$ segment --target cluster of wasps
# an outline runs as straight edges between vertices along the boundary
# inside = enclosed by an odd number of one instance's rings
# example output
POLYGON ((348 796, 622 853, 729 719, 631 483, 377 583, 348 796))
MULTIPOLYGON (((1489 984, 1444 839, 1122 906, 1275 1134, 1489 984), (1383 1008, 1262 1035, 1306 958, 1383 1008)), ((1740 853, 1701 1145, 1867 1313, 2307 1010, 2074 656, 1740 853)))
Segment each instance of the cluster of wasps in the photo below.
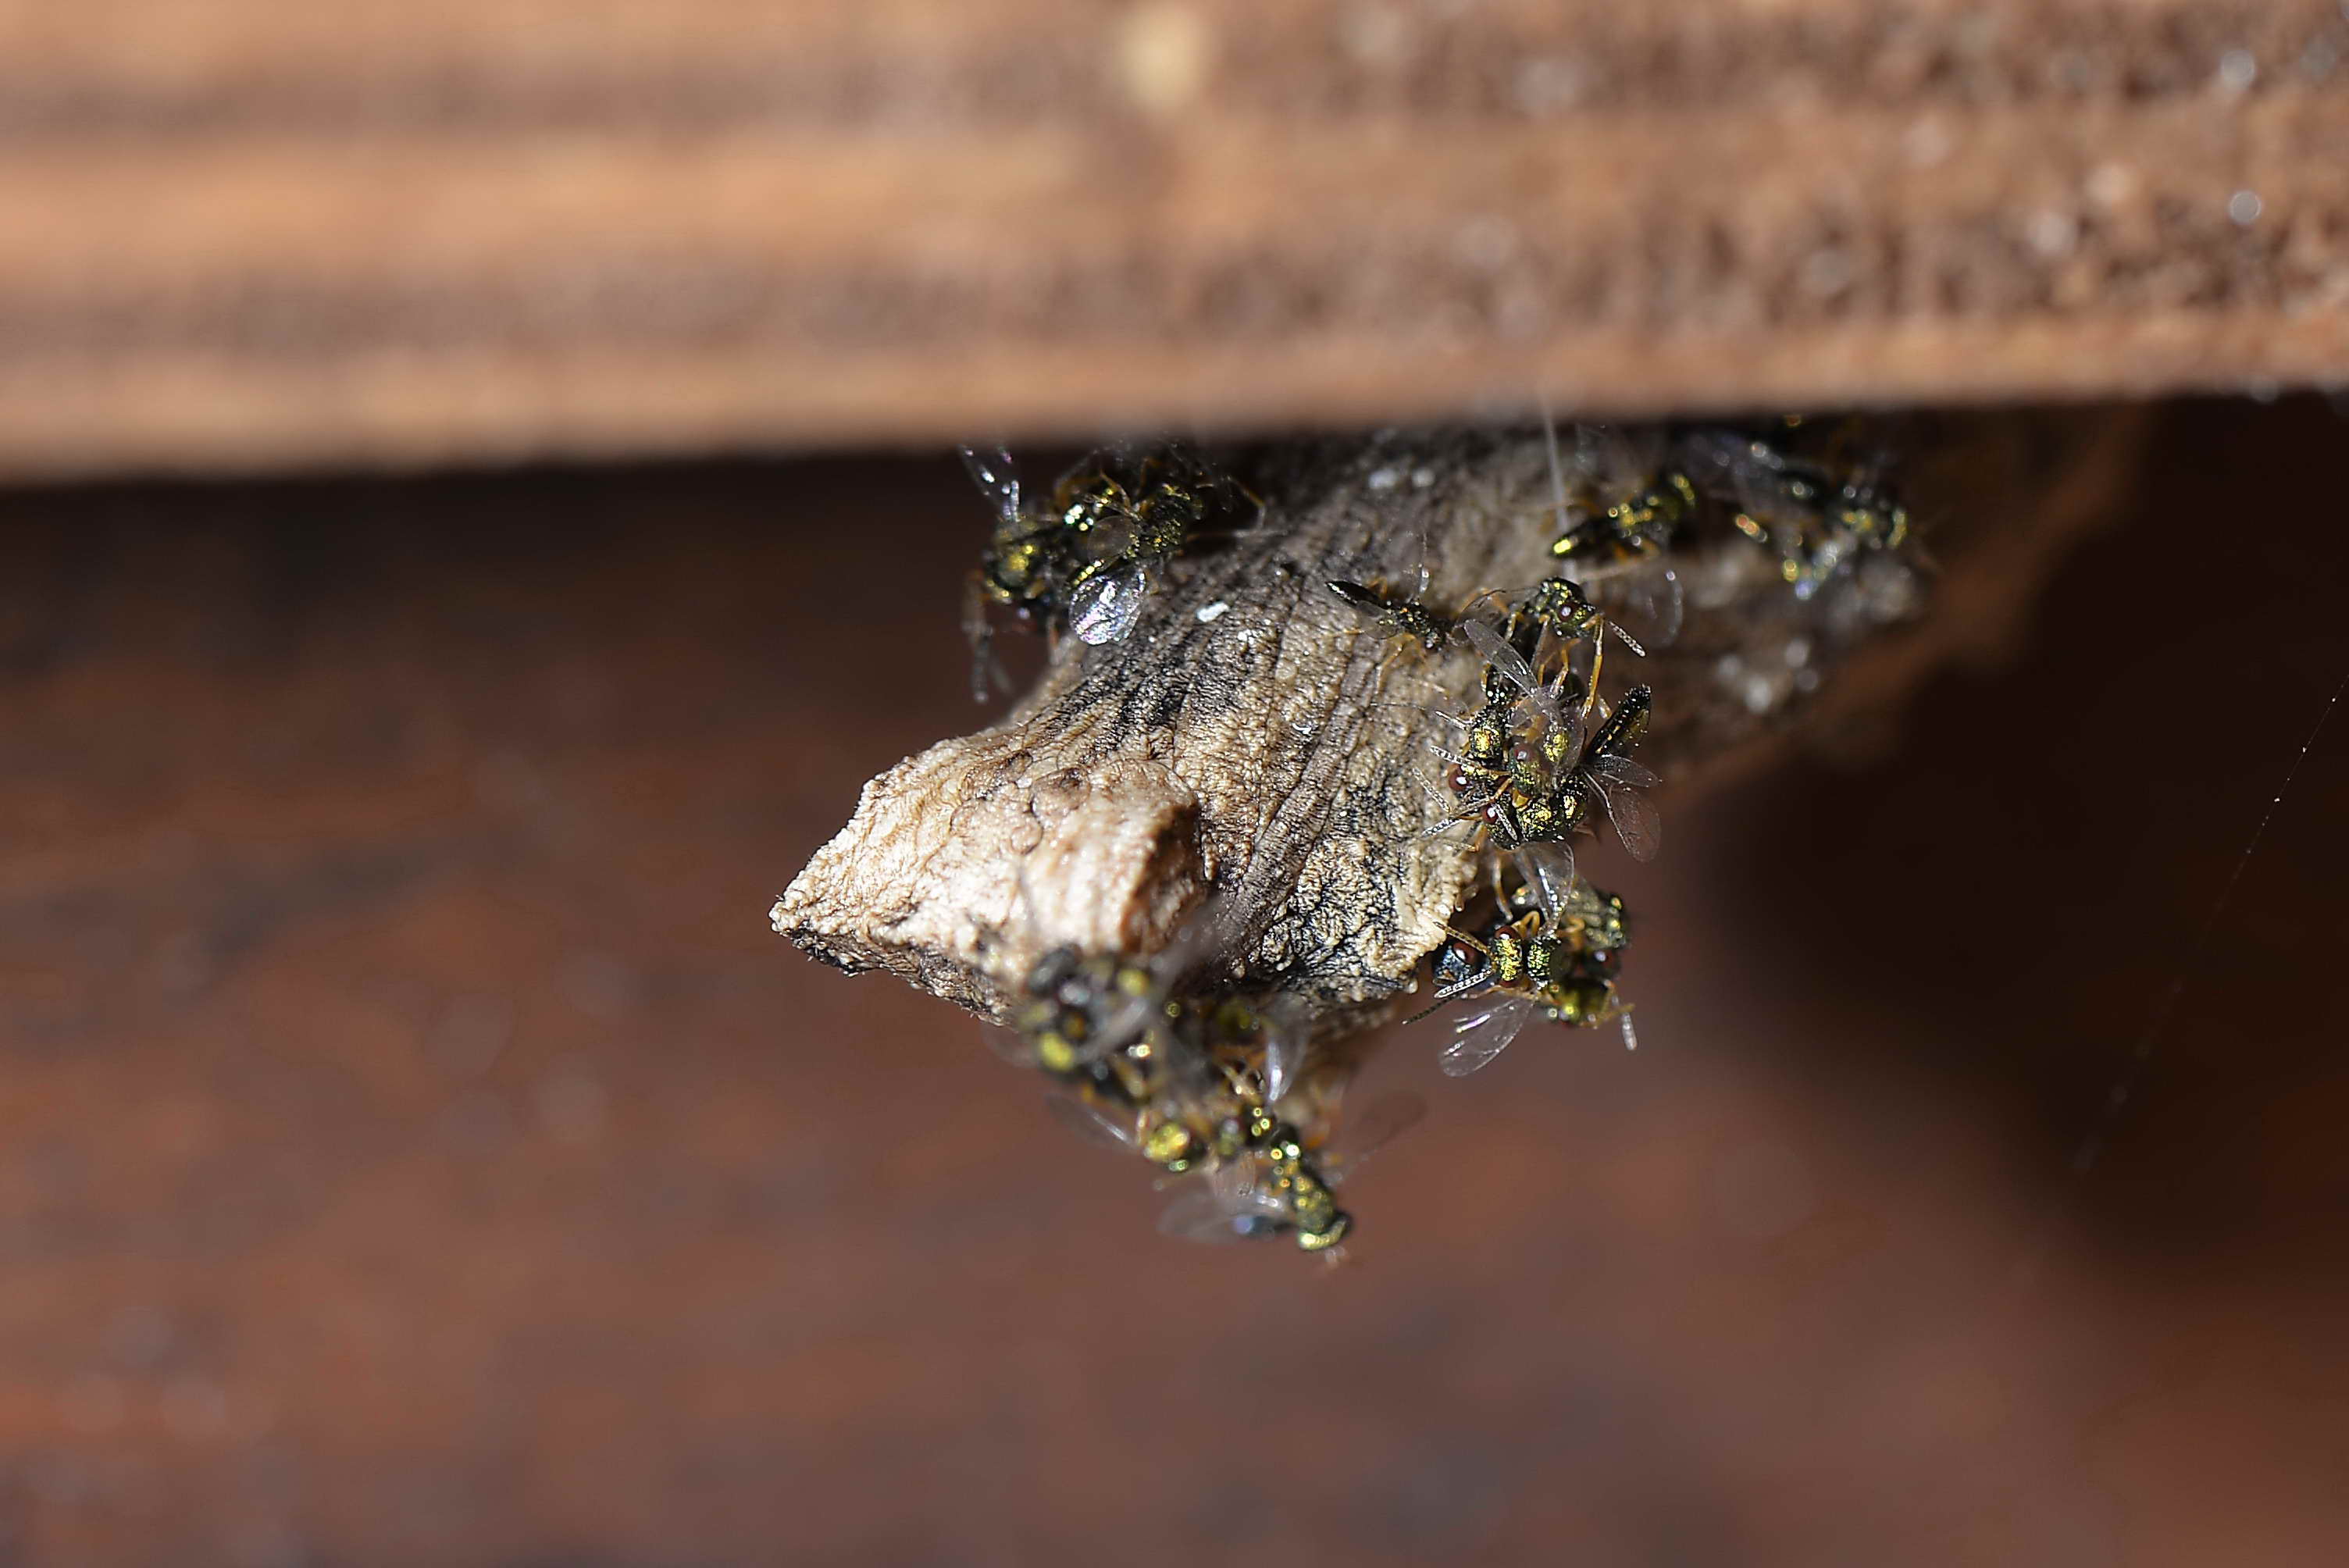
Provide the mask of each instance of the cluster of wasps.
POLYGON ((1133 629, 1149 593, 1180 552, 1202 540, 1226 535, 1260 519, 1263 504, 1243 486, 1184 447, 1118 447, 1097 450, 1063 474, 1041 500, 1024 496, 1014 463, 1002 447, 960 449, 965 467, 996 513, 995 526, 979 564, 968 580, 963 623, 973 650, 973 697, 987 701, 990 686, 1006 684, 991 655, 993 615, 999 611, 1054 640, 1065 630, 1091 646, 1121 642, 1133 629))
MULTIPOLYGON (((1212 912, 1202 912, 1170 947, 1151 958, 1062 947, 1046 953, 1022 979, 1010 1020, 1020 1042, 1014 1057, 1055 1080, 1054 1111, 1083 1135, 1148 1160, 1186 1190, 1166 1210, 1160 1227, 1170 1235, 1205 1241, 1288 1236, 1301 1251, 1335 1257, 1353 1222, 1336 1200, 1336 1184, 1375 1147, 1422 1113, 1417 1097, 1397 1094, 1350 1119, 1350 1152, 1328 1148, 1345 1081, 1328 1073, 1300 1080, 1307 1035, 1302 1011, 1274 995, 1256 1004, 1216 986, 1190 986, 1190 972, 1217 927, 1212 912)), ((1027 494, 1003 449, 962 448, 963 463, 995 513, 994 528, 965 594, 965 627, 973 650, 973 695, 982 701, 1002 678, 991 653, 997 614, 1054 640, 1065 633, 1094 647, 1121 642, 1133 630, 1148 595, 1185 550, 1254 525, 1264 507, 1245 486, 1184 447, 1124 447, 1096 450, 1064 473, 1040 499, 1027 494)))
MULTIPOLYGON (((1464 643, 1483 664, 1474 706, 1438 715, 1454 732, 1438 750, 1454 807, 1427 837, 1468 830, 1488 870, 1432 959, 1434 1006, 1471 1003, 1438 1057, 1444 1073, 1461 1077, 1493 1061, 1536 1016, 1573 1028, 1618 1025, 1628 1047, 1637 1040, 1618 982, 1631 925, 1623 900, 1579 874, 1575 843, 1605 829, 1635 861, 1657 853, 1661 826, 1645 794, 1660 780, 1635 758, 1656 706, 1649 684, 1606 695, 1609 643, 1640 658, 1677 635, 1683 606, 1675 553, 1709 531, 1760 549, 1795 598, 1806 600, 1909 539, 1908 513, 1872 468, 1790 451, 1781 427, 1689 427, 1632 437, 1600 426, 1578 426, 1570 461, 1548 425, 1554 574, 1526 589, 1485 591, 1454 613, 1427 603, 1427 572, 1412 593, 1376 582, 1331 581, 1329 590, 1364 617, 1364 628, 1433 654, 1464 643)), ((1349 1119, 1350 1154, 1331 1148, 1343 1074, 1306 1074, 1307 1009, 1278 992, 1252 1000, 1192 976, 1216 920, 1205 915, 1154 958, 1055 948, 1022 976, 1012 1015, 1020 1059, 1056 1081, 1056 1111, 1091 1137, 1146 1159, 1187 1191, 1166 1210, 1161 1229, 1194 1240, 1288 1236, 1303 1251, 1334 1256, 1353 1227, 1335 1191, 1350 1168, 1421 1113, 1416 1096, 1393 1095, 1349 1119)), ((1099 645, 1129 634, 1154 584, 1194 541, 1250 525, 1263 507, 1243 486, 1180 448, 1098 452, 1063 475, 1040 504, 1025 500, 1009 459, 999 449, 962 453, 997 521, 968 596, 976 692, 986 695, 992 613, 1099 645)))
POLYGON ((1874 468, 1836 459, 1857 431, 1851 422, 1802 434, 1821 456, 1796 456, 1784 442, 1806 423, 1793 418, 1761 431, 1702 426, 1648 431, 1638 438, 1597 424, 1578 427, 1570 465, 1546 419, 1555 534, 1547 549, 1557 573, 1524 590, 1484 592, 1454 615, 1425 603, 1426 570, 1413 595, 1376 583, 1333 581, 1329 589, 1382 630, 1432 653, 1460 640, 1484 660, 1477 707, 1439 716, 1458 733, 1441 753, 1457 808, 1433 832, 1468 829, 1489 859, 1487 886, 1459 912, 1434 959, 1435 1006, 1465 997, 1478 1006, 1457 1022, 1438 1059, 1446 1074, 1464 1077, 1494 1060, 1536 1016, 1575 1028, 1617 1024, 1628 1047, 1638 1038, 1617 982, 1631 924, 1622 899, 1578 875, 1573 844, 1605 826, 1632 860, 1647 862, 1661 848, 1661 821, 1644 794, 1660 780, 1633 758, 1655 710, 1652 687, 1636 683, 1609 700, 1601 681, 1610 641, 1640 657, 1677 637, 1684 603, 1674 552, 1721 524, 1762 551, 1798 601, 1852 575, 1864 558, 1901 550, 1910 535, 1907 511, 1874 468))
POLYGON ((1161 1231, 1185 1240, 1214 1241, 1288 1236, 1301 1251, 1334 1256, 1353 1225, 1336 1196, 1337 1185, 1377 1146, 1417 1119, 1423 1108, 1416 1095, 1392 1094, 1348 1119, 1349 1150, 1329 1147, 1345 1081, 1330 1074, 1301 1077, 1308 1037, 1302 1013, 1278 996, 1256 1002, 1210 988, 1185 990, 1186 971, 1215 923, 1203 914, 1174 945, 1150 962, 1061 947, 1045 954, 1027 975, 1013 1018, 1026 1062, 1050 1076, 1063 1093, 1049 1103, 1062 1119, 1095 1140, 1145 1158, 1185 1189, 1164 1212, 1161 1231))

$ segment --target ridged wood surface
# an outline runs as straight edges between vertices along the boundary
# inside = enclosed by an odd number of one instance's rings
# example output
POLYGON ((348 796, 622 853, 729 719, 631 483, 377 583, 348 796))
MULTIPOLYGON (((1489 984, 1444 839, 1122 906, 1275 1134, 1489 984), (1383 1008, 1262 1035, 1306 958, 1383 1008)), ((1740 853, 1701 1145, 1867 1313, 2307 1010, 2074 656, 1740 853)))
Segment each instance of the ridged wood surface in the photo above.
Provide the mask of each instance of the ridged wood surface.
POLYGON ((1158 421, 1273 426, 1461 416, 1533 401, 1603 410, 2062 396, 2349 380, 2349 19, 2335 0, 2250 6, 2203 0, 1423 5, 916 0, 618 4, 478 0, 294 8, 258 0, 96 0, 0 8, 0 472, 419 460, 1062 433, 1158 421))

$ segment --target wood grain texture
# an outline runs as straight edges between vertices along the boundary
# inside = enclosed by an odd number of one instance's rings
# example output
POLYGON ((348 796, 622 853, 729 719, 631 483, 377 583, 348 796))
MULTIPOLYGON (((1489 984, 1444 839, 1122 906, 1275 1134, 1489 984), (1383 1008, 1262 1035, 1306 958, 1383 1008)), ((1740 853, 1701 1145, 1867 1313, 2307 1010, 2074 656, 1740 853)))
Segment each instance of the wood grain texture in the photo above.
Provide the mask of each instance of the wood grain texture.
POLYGON ((1169 420, 1220 428, 1473 416, 1532 401, 1603 411, 2122 393, 2349 379, 2349 21, 2334 0, 2012 0, 1991 5, 1830 0, 1625 6, 918 0, 559 5, 525 0, 338 7, 311 17, 256 0, 0 9, 0 469, 17 473, 627 451, 1091 431, 1169 420))

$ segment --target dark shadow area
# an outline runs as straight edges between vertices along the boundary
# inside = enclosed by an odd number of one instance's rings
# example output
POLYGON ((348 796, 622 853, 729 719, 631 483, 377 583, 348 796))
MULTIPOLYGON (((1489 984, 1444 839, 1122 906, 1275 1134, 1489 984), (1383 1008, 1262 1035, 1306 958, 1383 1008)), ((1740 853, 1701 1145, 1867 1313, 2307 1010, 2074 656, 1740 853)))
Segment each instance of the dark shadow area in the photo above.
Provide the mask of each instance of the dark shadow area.
POLYGON ((2340 1047, 2349 1004, 2327 958, 2349 923, 2349 727, 2337 714, 2303 760, 2297 754, 2349 668, 2349 552, 2334 477, 2349 423, 2322 402, 2279 404, 2195 403, 2168 409, 2122 527, 2080 549, 2037 607, 2030 641, 1994 674, 1945 674, 1908 707, 1896 752, 1862 769, 1799 762, 1727 807, 1713 864, 1733 919, 1775 933, 1797 985, 1834 990, 1843 1006, 1899 1021, 1909 1047, 1889 1057, 1869 1032, 1825 1030, 1800 1045, 1789 1070, 1965 1096, 1984 1117, 2006 1122, 2019 1169, 2065 1191, 2085 1239, 2193 1272, 2226 1260, 2271 1230, 2317 1249, 2277 1266, 2337 1270, 2349 1257, 2330 1242, 2341 1191, 2303 1186, 2336 1115, 2349 1114, 2340 1047), (2087 1180, 2062 1174, 2084 1147, 2095 1150, 2087 1180), (2240 868, 2240 851, 2272 805, 2257 855, 2240 868), (2218 923, 2205 924, 2240 869, 2218 923))

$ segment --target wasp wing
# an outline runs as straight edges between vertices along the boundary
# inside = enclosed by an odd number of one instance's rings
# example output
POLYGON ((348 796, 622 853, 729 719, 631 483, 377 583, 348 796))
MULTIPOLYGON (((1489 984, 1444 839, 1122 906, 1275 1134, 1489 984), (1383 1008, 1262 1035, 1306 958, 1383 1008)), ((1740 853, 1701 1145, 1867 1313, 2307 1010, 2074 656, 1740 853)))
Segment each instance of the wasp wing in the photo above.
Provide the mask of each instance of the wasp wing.
POLYGON ((1679 439, 1677 456, 1702 486, 1715 492, 1726 491, 1744 513, 1764 524, 1800 525, 1808 510, 1800 503, 1784 460, 1765 444, 1733 431, 1714 429, 1690 432, 1679 439))
POLYGON ((1661 817, 1640 791, 1657 781, 1654 773, 1629 758, 1609 756, 1593 760, 1588 770, 1599 788, 1619 841, 1636 861, 1651 861, 1661 848, 1661 817))
POLYGON ((1287 1227, 1288 1208, 1277 1196, 1257 1186, 1255 1160, 1244 1156, 1216 1164, 1206 1171, 1206 1185, 1173 1201, 1162 1215, 1159 1227, 1163 1233, 1194 1242, 1226 1242, 1270 1236, 1287 1227))
POLYGON ((1608 505, 1615 504, 1653 480, 1661 459, 1661 438, 1645 431, 1634 432, 1611 425, 1587 423, 1577 425, 1575 466, 1582 484, 1608 505))
POLYGON ((1531 997, 1512 995, 1494 1007, 1463 1020, 1455 1027, 1455 1038, 1439 1053, 1439 1067, 1447 1076, 1462 1077, 1476 1071, 1503 1051, 1514 1040, 1534 1011, 1531 997))
POLYGON ((1526 658, 1504 638, 1493 625, 1483 620, 1468 620, 1462 624, 1463 633, 1479 656, 1498 671, 1524 695, 1532 696, 1545 689, 1526 658))
POLYGON ((999 445, 986 448, 965 446, 957 448, 964 466, 980 492, 994 507, 1000 520, 1009 523, 1019 513, 1020 488, 1015 466, 1007 449, 999 445))
POLYGON ((1554 923, 1571 899, 1576 878, 1575 856, 1571 847, 1560 841, 1523 844, 1515 852, 1521 874, 1534 890, 1542 906, 1547 923, 1554 923))
POLYGON ((1427 1104, 1423 1097, 1408 1090, 1394 1090, 1382 1095, 1359 1112, 1347 1116, 1338 1140, 1343 1148, 1316 1160, 1323 1178, 1334 1184, 1352 1175, 1374 1154, 1423 1119, 1427 1104))
POLYGON ((1627 570, 1602 576, 1595 574, 1583 585, 1589 598, 1605 613, 1618 640, 1639 655, 1669 646, 1677 640, 1685 614, 1685 591, 1678 573, 1659 558, 1637 563, 1627 570))
POLYGON ((1264 1037, 1263 1100, 1267 1108, 1278 1104, 1294 1086, 1297 1074, 1303 1063, 1307 1037, 1300 1021, 1277 1016, 1268 1020, 1264 1037))
POLYGON ((1653 789, 1661 780, 1657 774, 1630 758, 1617 753, 1609 753, 1591 759, 1588 769, 1597 778, 1618 786, 1638 789, 1653 789))
POLYGON ((985 1039, 991 1051, 1006 1062, 1023 1068, 1035 1068, 1038 1065, 1036 1050, 1032 1044, 1016 1030, 985 1024, 982 1027, 985 1039))
POLYGON ((1550 735, 1562 733, 1565 738, 1559 751, 1569 759, 1578 758, 1586 740, 1581 707, 1575 705, 1560 704, 1557 700, 1560 687, 1555 686, 1545 689, 1545 703, 1541 709, 1543 722, 1542 738, 1546 742, 1550 735))
POLYGON ((1556 723, 1563 717, 1555 693, 1542 683, 1526 659, 1506 641, 1492 624, 1480 620, 1469 620, 1462 624, 1462 632, 1480 657, 1495 669, 1528 700, 1538 713, 1556 723))
POLYGON ((1101 1107, 1078 1098, 1057 1096, 1045 1100, 1047 1110, 1056 1120, 1089 1142, 1129 1153, 1138 1147, 1139 1140, 1135 1127, 1131 1121, 1122 1123, 1101 1107))
POLYGON ((1202 1243, 1224 1243, 1275 1237, 1288 1228, 1284 1206, 1268 1195, 1255 1192, 1236 1202, 1211 1190, 1192 1191, 1173 1201, 1162 1213, 1157 1229, 1164 1234, 1180 1240, 1202 1243))
POLYGON ((1101 572, 1089 578, 1071 594, 1069 625, 1080 640, 1090 645, 1102 645, 1123 640, 1135 626, 1150 586, 1148 571, 1139 562, 1130 562, 1101 572))

